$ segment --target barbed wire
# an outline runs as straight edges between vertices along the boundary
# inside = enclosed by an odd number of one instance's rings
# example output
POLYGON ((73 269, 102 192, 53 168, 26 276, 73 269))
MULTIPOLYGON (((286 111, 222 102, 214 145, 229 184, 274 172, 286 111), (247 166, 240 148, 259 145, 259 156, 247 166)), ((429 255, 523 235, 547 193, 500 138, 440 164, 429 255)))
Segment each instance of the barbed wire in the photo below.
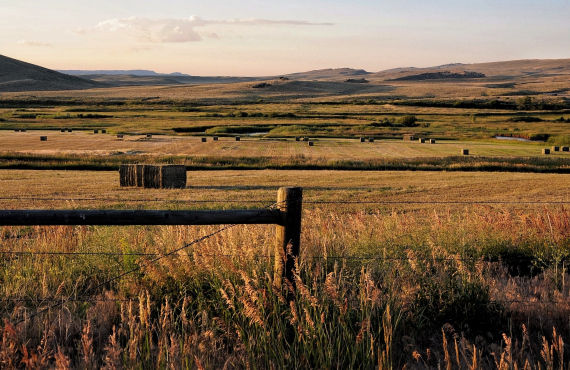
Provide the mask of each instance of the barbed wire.
MULTIPOLYGON (((8 297, 6 298, 0 298, 0 302, 8 303, 13 302, 28 303, 34 301, 38 303, 49 302, 58 302, 63 301, 66 303, 72 302, 91 303, 107 302, 120 303, 137 302, 140 298, 96 298, 92 297, 84 298, 75 298, 67 299, 64 297, 43 297, 39 298, 23 297, 8 297)), ((479 305, 498 304, 518 304, 531 306, 552 304, 557 305, 565 304, 570 305, 570 296, 566 299, 550 300, 542 300, 537 297, 532 297, 527 300, 517 299, 510 299, 504 300, 496 299, 485 302, 474 302, 479 305)))
MULTIPOLYGON (((308 259, 313 260, 353 260, 366 261, 370 260, 383 261, 430 261, 443 262, 447 261, 452 262, 500 262, 516 260, 523 261, 538 260, 532 256, 517 255, 513 256, 489 256, 467 257, 421 257, 370 255, 356 256, 352 255, 348 256, 340 256, 330 255, 314 256, 301 256, 300 259, 304 260, 308 259)), ((114 257, 131 256, 151 257, 164 256, 166 253, 136 252, 92 252, 88 251, 84 252, 48 251, 30 251, 0 250, 0 255, 33 256, 106 256, 114 257)), ((209 257, 238 258, 251 258, 258 259, 262 258, 273 259, 275 255, 262 255, 258 254, 252 255, 236 253, 229 254, 223 253, 195 253, 183 255, 186 256, 209 257)), ((560 262, 564 262, 567 258, 562 258, 560 262)))
MULTIPOLYGON (((384 204, 388 205, 409 204, 444 205, 461 205, 484 204, 501 204, 524 205, 534 204, 538 205, 565 204, 570 204, 570 200, 532 201, 534 200, 456 200, 427 200, 423 201, 419 200, 322 200, 307 199, 302 201, 302 205, 309 204, 384 204)), ((31 197, 0 197, 0 200, 9 200, 20 201, 24 200, 45 201, 91 201, 118 202, 122 203, 133 202, 137 203, 142 202, 146 202, 150 203, 155 202, 194 203, 214 204, 219 203, 262 203, 266 204, 272 201, 264 199, 218 199, 214 200, 194 199, 177 199, 143 198, 130 199, 120 198, 98 198, 94 197, 72 198, 31 197)))
MULTIPOLYGON (((87 289, 95 291, 109 284, 135 272, 140 270, 145 265, 149 266, 152 264, 157 262, 162 259, 175 254, 193 245, 197 244, 237 225, 238 224, 228 224, 208 234, 193 240, 164 254, 157 256, 151 260, 147 260, 143 265, 138 265, 102 282, 91 288, 85 289, 82 293, 78 295, 80 298, 87 295, 87 289)), ((45 308, 23 318, 15 323, 18 324, 39 315, 61 306, 68 302, 71 299, 77 299, 71 296, 70 296, 45 308)), ((272 208, 276 207, 285 201, 275 202, 264 208, 272 208)))

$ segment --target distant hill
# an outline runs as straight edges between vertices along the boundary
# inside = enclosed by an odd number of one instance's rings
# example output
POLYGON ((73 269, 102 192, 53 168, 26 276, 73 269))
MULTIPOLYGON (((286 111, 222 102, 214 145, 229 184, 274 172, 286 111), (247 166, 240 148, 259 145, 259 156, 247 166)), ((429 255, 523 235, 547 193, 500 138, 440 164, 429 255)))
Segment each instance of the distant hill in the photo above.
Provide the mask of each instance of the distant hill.
POLYGON ((534 60, 530 59, 528 60, 521 60, 468 64, 456 63, 423 68, 408 67, 385 70, 371 74, 368 78, 378 80, 386 81, 391 80, 396 81, 425 80, 430 78, 407 78, 411 76, 420 75, 429 76, 430 73, 434 78, 438 73, 447 72, 451 74, 480 73, 491 78, 514 78, 532 76, 544 76, 570 73, 570 59, 554 59, 534 60))
POLYGON ((393 81, 406 81, 423 80, 446 79, 455 79, 478 78, 483 78, 487 76, 483 73, 466 71, 460 73, 447 71, 443 71, 441 72, 429 72, 409 75, 393 79, 393 81))
POLYGON ((177 72, 165 74, 156 72, 151 70, 58 70, 58 72, 66 74, 78 76, 91 75, 121 75, 144 76, 190 76, 188 75, 177 72))
POLYGON ((369 75, 371 73, 362 69, 340 68, 334 69, 323 69, 310 71, 306 72, 294 73, 285 75, 288 79, 305 80, 335 80, 344 81, 348 77, 369 75))
POLYGON ((0 56, 0 92, 38 91, 61 90, 68 90, 87 89, 107 86, 104 84, 74 76, 64 74, 45 68, 1 55, 0 56))

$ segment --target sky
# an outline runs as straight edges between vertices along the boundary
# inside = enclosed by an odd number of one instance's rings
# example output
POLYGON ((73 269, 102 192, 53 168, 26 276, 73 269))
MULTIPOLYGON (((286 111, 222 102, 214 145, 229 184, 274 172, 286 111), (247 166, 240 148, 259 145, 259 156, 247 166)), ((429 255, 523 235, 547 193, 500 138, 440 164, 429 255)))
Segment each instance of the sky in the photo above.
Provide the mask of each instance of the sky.
POLYGON ((362 68, 372 72, 397 67, 424 67, 458 62, 469 63, 521 59, 570 58, 570 0, 303 0, 161 0, 0 0, 0 54, 54 69, 148 69, 163 73, 179 72, 196 75, 267 76, 327 68, 362 68))

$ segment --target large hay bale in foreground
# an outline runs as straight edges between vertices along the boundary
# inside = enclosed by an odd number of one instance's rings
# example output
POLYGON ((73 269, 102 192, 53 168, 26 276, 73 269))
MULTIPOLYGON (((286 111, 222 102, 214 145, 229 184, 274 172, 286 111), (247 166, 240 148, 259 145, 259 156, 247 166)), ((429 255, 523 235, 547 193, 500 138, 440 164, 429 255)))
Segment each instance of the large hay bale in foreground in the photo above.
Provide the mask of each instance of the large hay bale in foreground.
POLYGON ((122 187, 130 187, 135 186, 137 185, 136 180, 136 165, 132 164, 124 164, 119 167, 120 185, 122 187))
POLYGON ((162 179, 161 174, 161 166, 153 165, 143 165, 143 188, 160 188, 162 179))
POLYGON ((183 165, 163 165, 160 170, 161 172, 161 188, 185 188, 187 176, 186 175, 186 167, 183 165))
POLYGON ((160 165, 138 164, 127 164, 119 166, 120 184, 121 187, 134 186, 148 188, 185 188, 186 184, 186 169, 184 165, 160 165))

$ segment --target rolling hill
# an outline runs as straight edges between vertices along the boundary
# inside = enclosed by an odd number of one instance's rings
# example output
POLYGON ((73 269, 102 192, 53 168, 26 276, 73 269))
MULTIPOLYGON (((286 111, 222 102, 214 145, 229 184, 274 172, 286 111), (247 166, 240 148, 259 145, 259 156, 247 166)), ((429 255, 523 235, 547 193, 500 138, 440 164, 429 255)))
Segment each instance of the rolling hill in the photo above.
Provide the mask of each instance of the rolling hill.
POLYGON ((101 87, 105 87, 105 84, 74 76, 64 74, 45 68, 1 55, 0 56, 0 92, 40 91, 69 90, 87 89, 101 87))

